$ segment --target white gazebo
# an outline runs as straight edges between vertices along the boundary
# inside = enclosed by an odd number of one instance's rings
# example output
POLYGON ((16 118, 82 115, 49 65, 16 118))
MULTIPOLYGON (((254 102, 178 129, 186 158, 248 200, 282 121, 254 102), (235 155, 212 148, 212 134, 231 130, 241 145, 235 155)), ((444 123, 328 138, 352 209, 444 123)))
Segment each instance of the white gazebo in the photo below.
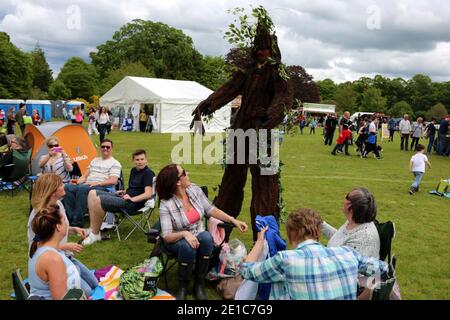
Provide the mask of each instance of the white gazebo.
MULTIPOLYGON (((189 126, 193 118, 191 114, 200 102, 208 97, 213 91, 193 81, 169 80, 165 79, 134 77, 127 76, 118 83, 100 98, 100 105, 105 106, 113 110, 121 107, 126 114, 131 114, 134 120, 134 129, 137 130, 140 110, 145 110, 152 120, 154 131, 162 133, 185 132, 191 132, 189 126)), ((213 117, 208 123, 204 122, 206 132, 221 132, 225 129, 230 126, 231 108, 231 103, 215 112, 213 117)))

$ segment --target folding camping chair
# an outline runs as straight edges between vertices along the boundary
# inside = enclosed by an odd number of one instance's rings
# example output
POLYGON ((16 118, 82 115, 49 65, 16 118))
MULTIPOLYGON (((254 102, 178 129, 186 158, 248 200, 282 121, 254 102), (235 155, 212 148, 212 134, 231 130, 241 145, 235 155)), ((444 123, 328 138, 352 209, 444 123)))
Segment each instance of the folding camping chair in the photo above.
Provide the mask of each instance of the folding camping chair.
POLYGON ((31 149, 25 152, 24 151, 12 150, 13 163, 5 166, 11 168, 9 176, 0 177, 0 191, 11 190, 11 196, 13 197, 15 192, 21 189, 25 189, 27 191, 31 194, 32 187, 33 181, 38 177, 32 176, 30 177, 30 165, 31 149))
POLYGON ((16 271, 12 273, 12 282, 14 290, 16 300, 27 300, 29 297, 29 289, 25 283, 21 275, 20 270, 21 269, 17 269, 16 271))
MULTIPOLYGON (((148 242, 154 244, 153 250, 150 255, 150 258, 156 256, 160 259, 163 267, 163 270, 161 274, 164 278, 165 283, 165 287, 168 291, 169 289, 167 277, 168 272, 177 264, 177 257, 170 252, 164 245, 164 241, 160 233, 161 231, 161 227, 159 221, 153 225, 148 234, 148 242)), ((220 245, 214 246, 212 254, 212 258, 210 262, 210 267, 211 267, 216 257, 218 258, 222 246, 228 237, 234 225, 224 222, 219 224, 218 223, 218 227, 225 229, 225 238, 220 245)), ((207 186, 200 186, 206 196, 208 197, 208 190, 207 186)), ((206 223, 207 225, 208 220, 205 216, 206 223)))
POLYGON ((375 220, 375 225, 378 231, 380 239, 380 255, 379 259, 383 261, 387 260, 389 267, 388 273, 385 279, 380 283, 378 287, 373 290, 371 300, 389 300, 392 291, 396 280, 395 270, 396 266, 396 257, 391 255, 391 250, 392 240, 395 236, 395 225, 392 221, 388 221, 381 223, 375 220))
POLYGON ((156 189, 155 191, 156 180, 156 176, 153 179, 152 191, 153 193, 151 199, 147 200, 143 208, 140 209, 136 212, 130 212, 125 209, 121 209, 120 213, 123 218, 115 228, 119 241, 121 240, 120 231, 120 227, 124 221, 129 221, 133 226, 132 230, 128 234, 123 240, 127 240, 132 233, 137 229, 141 230, 147 236, 151 230, 150 219, 151 216, 154 211, 155 207, 156 189), (132 217, 140 215, 141 216, 136 219, 132 217))

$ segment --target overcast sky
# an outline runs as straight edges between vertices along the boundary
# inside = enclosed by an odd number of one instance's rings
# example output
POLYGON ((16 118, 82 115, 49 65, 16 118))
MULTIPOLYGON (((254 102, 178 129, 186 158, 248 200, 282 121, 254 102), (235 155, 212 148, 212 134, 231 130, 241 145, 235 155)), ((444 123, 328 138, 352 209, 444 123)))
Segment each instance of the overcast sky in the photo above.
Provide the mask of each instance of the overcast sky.
POLYGON ((192 37, 196 48, 203 54, 214 55, 225 55, 230 49, 222 35, 234 18, 227 10, 239 6, 248 8, 262 4, 268 10, 275 24, 283 60, 288 65, 302 65, 317 80, 330 78, 337 82, 357 79, 362 76, 372 76, 380 74, 390 77, 410 78, 417 73, 427 74, 435 81, 450 81, 450 7, 445 0, 348 0, 344 1, 322 0, 237 1, 233 0, 84 0, 77 1, 52 0, 0 0, 0 31, 8 32, 13 43, 24 50, 32 50, 37 41, 45 52, 55 75, 69 57, 80 56, 90 63, 89 52, 112 37, 113 33, 126 23, 136 18, 159 21, 180 29, 192 37))

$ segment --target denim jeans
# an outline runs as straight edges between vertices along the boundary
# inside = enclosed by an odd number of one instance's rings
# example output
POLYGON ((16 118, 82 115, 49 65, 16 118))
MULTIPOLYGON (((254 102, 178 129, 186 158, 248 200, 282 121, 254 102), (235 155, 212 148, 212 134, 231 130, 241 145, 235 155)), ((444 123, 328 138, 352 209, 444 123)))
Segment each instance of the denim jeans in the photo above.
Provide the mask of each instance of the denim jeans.
POLYGON ((409 134, 401 134, 401 150, 404 150, 404 147, 407 152, 408 150, 409 138, 409 134))
POLYGON ((441 134, 439 133, 438 150, 438 154, 442 155, 445 154, 446 144, 446 136, 445 134, 441 134))
POLYGON ((102 143, 105 137, 106 131, 107 131, 107 127, 106 124, 99 124, 98 130, 100 134, 100 144, 102 143))
POLYGON ((195 261, 196 255, 198 254, 202 256, 210 256, 212 253, 214 244, 213 239, 211 235, 208 231, 204 231, 197 235, 197 238, 200 244, 197 249, 192 248, 188 242, 184 238, 174 243, 164 243, 164 247, 173 254, 178 257, 178 262, 189 263, 195 261))
POLYGON ((92 290, 94 290, 98 285, 98 281, 93 272, 92 272, 83 264, 73 256, 69 256, 68 258, 72 261, 77 268, 80 274, 81 280, 81 288, 84 292, 88 298, 91 294, 92 290))
POLYGON ((70 225, 73 226, 83 227, 84 223, 84 215, 87 211, 88 207, 87 202, 88 194, 91 189, 102 190, 106 190, 106 187, 92 187, 86 184, 80 184, 76 185, 72 184, 65 184, 64 188, 66 194, 64 197, 63 202, 70 225))
POLYGON ((418 189, 419 186, 421 181, 424 174, 424 172, 413 172, 415 178, 414 181, 411 186, 413 188, 418 189))
POLYGON ((427 152, 430 154, 431 154, 435 139, 435 136, 429 136, 429 143, 427 148, 427 152))

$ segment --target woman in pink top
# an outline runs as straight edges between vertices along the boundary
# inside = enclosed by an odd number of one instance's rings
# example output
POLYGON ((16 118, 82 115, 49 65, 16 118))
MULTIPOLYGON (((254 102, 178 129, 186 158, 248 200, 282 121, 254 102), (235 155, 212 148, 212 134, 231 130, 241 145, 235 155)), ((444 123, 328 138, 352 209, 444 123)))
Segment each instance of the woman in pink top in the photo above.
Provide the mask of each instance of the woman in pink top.
POLYGON ((178 270, 179 284, 179 289, 176 295, 177 300, 184 300, 195 260, 196 265, 194 293, 198 300, 207 300, 204 290, 204 279, 208 270, 209 261, 213 248, 213 240, 211 234, 205 230, 202 221, 204 216, 217 218, 222 221, 231 223, 237 227, 241 232, 245 232, 248 228, 244 222, 235 219, 212 205, 200 187, 190 182, 187 172, 178 165, 172 164, 162 169, 156 179, 156 190, 160 200, 159 211, 162 234, 165 248, 178 258, 179 266, 178 270))

